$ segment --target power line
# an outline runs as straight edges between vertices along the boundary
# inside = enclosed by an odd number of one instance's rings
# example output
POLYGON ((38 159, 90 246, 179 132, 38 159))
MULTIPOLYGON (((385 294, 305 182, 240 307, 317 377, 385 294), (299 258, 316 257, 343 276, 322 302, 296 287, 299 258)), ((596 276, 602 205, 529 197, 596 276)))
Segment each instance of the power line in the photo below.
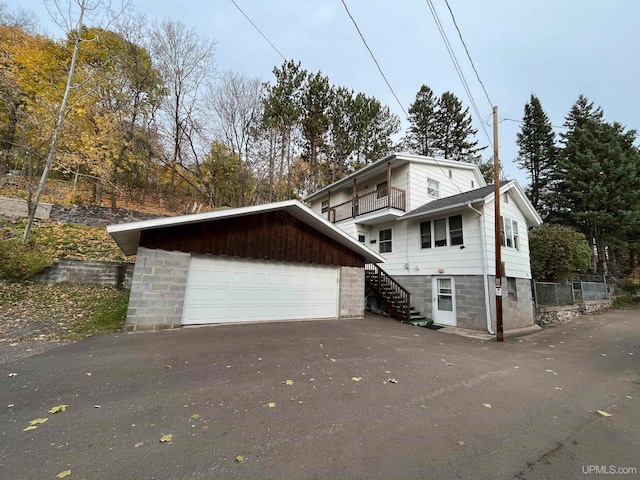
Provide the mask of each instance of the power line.
POLYGON ((345 0, 341 0, 344 7, 346 11, 354 25, 359 35, 377 67, 380 73, 394 97, 400 107, 404 113, 406 118, 410 118, 408 114, 389 82, 378 62, 372 51, 366 41, 356 22, 354 18, 350 12, 345 2, 345 0))
POLYGON ((458 33, 460 39, 463 45, 468 58, 475 73, 477 79, 480 84, 491 107, 494 105, 490 98, 484 85, 479 75, 466 44, 463 38, 452 10, 448 0, 445 0, 445 2, 449 11, 456 29, 458 33))
POLYGON ((479 112, 479 110, 460 66, 439 18, 439 17, 431 0, 426 0, 437 27, 446 47, 448 53, 454 65, 454 67, 463 85, 463 87, 468 96, 473 109, 476 114, 482 129, 490 145, 493 147, 493 142, 482 121, 482 116, 479 112))
POLYGON ((286 63, 287 59, 284 56, 266 36, 256 25, 245 13, 237 4, 234 0, 230 0, 234 5, 251 24, 269 44, 281 57, 286 63))

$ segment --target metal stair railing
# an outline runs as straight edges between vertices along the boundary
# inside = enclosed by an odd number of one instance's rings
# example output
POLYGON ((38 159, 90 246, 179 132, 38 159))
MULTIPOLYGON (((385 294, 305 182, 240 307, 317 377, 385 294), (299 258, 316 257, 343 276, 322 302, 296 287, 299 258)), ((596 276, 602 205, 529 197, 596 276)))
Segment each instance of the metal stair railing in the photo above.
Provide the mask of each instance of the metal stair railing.
POLYGON ((375 264, 365 264, 365 277, 376 292, 388 303, 390 308, 394 311, 395 317, 402 321, 410 322, 411 313, 410 292, 408 291, 379 266, 375 264))

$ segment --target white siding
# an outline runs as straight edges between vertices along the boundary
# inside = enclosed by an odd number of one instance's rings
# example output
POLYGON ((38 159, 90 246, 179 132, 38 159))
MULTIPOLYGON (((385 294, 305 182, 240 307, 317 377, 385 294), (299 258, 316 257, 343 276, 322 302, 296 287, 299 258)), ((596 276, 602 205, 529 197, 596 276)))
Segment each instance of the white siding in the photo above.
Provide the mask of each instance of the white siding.
MULTIPOLYGON (((501 258, 505 265, 505 269, 504 276, 531 279, 530 256, 527 225, 525 218, 514 201, 511 195, 509 195, 509 203, 501 202, 500 206, 501 210, 501 216, 510 218, 518 222, 518 226, 520 241, 520 250, 504 246, 501 248, 501 258)), ((485 223, 487 235, 486 235, 489 272, 490 275, 495 275, 495 227, 494 229, 495 208, 493 200, 492 200, 484 206, 485 213, 485 223)))
POLYGON ((479 185, 476 176, 472 170, 456 168, 449 166, 443 164, 441 169, 438 165, 431 165, 415 163, 410 163, 410 176, 411 180, 410 185, 407 189, 410 193, 407 201, 408 205, 408 212, 434 200, 434 198, 427 196, 427 180, 432 179, 440 182, 440 198, 442 198, 454 195, 478 188, 485 185, 479 185), (452 176, 448 176, 450 171, 452 176))

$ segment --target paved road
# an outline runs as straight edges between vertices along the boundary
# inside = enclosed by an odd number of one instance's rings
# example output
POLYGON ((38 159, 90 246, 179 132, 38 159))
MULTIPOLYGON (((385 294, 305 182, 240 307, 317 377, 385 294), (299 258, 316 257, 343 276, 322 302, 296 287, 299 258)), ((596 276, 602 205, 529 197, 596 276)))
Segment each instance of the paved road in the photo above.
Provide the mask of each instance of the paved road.
POLYGON ((502 344, 413 327, 375 316, 353 321, 326 321, 189 328, 170 332, 98 336, 0 366, 0 479, 52 479, 62 471, 71 470, 70 479, 429 479, 516 479, 639 478, 640 470, 640 310, 628 310, 586 317, 521 338, 510 337, 502 344), (636 468, 636 474, 607 476, 602 468, 636 468), (49 418, 34 431, 22 431, 35 418, 49 418), (68 409, 51 415, 48 410, 64 403, 68 409), (172 433, 172 442, 160 443, 161 436, 172 433))

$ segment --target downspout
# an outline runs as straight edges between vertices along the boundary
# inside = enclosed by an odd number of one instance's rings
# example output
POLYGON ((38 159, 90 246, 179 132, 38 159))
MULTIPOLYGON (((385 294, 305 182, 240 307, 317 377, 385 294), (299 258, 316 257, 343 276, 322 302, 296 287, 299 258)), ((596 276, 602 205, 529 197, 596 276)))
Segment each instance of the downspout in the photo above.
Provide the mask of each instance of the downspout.
POLYGON ((489 334, 494 335, 495 333, 492 329, 492 324, 488 286, 488 277, 485 235, 485 231, 482 213, 475 208, 471 204, 467 204, 468 207, 479 215, 479 219, 481 243, 481 251, 482 265, 484 289, 485 305, 486 327, 489 334))

